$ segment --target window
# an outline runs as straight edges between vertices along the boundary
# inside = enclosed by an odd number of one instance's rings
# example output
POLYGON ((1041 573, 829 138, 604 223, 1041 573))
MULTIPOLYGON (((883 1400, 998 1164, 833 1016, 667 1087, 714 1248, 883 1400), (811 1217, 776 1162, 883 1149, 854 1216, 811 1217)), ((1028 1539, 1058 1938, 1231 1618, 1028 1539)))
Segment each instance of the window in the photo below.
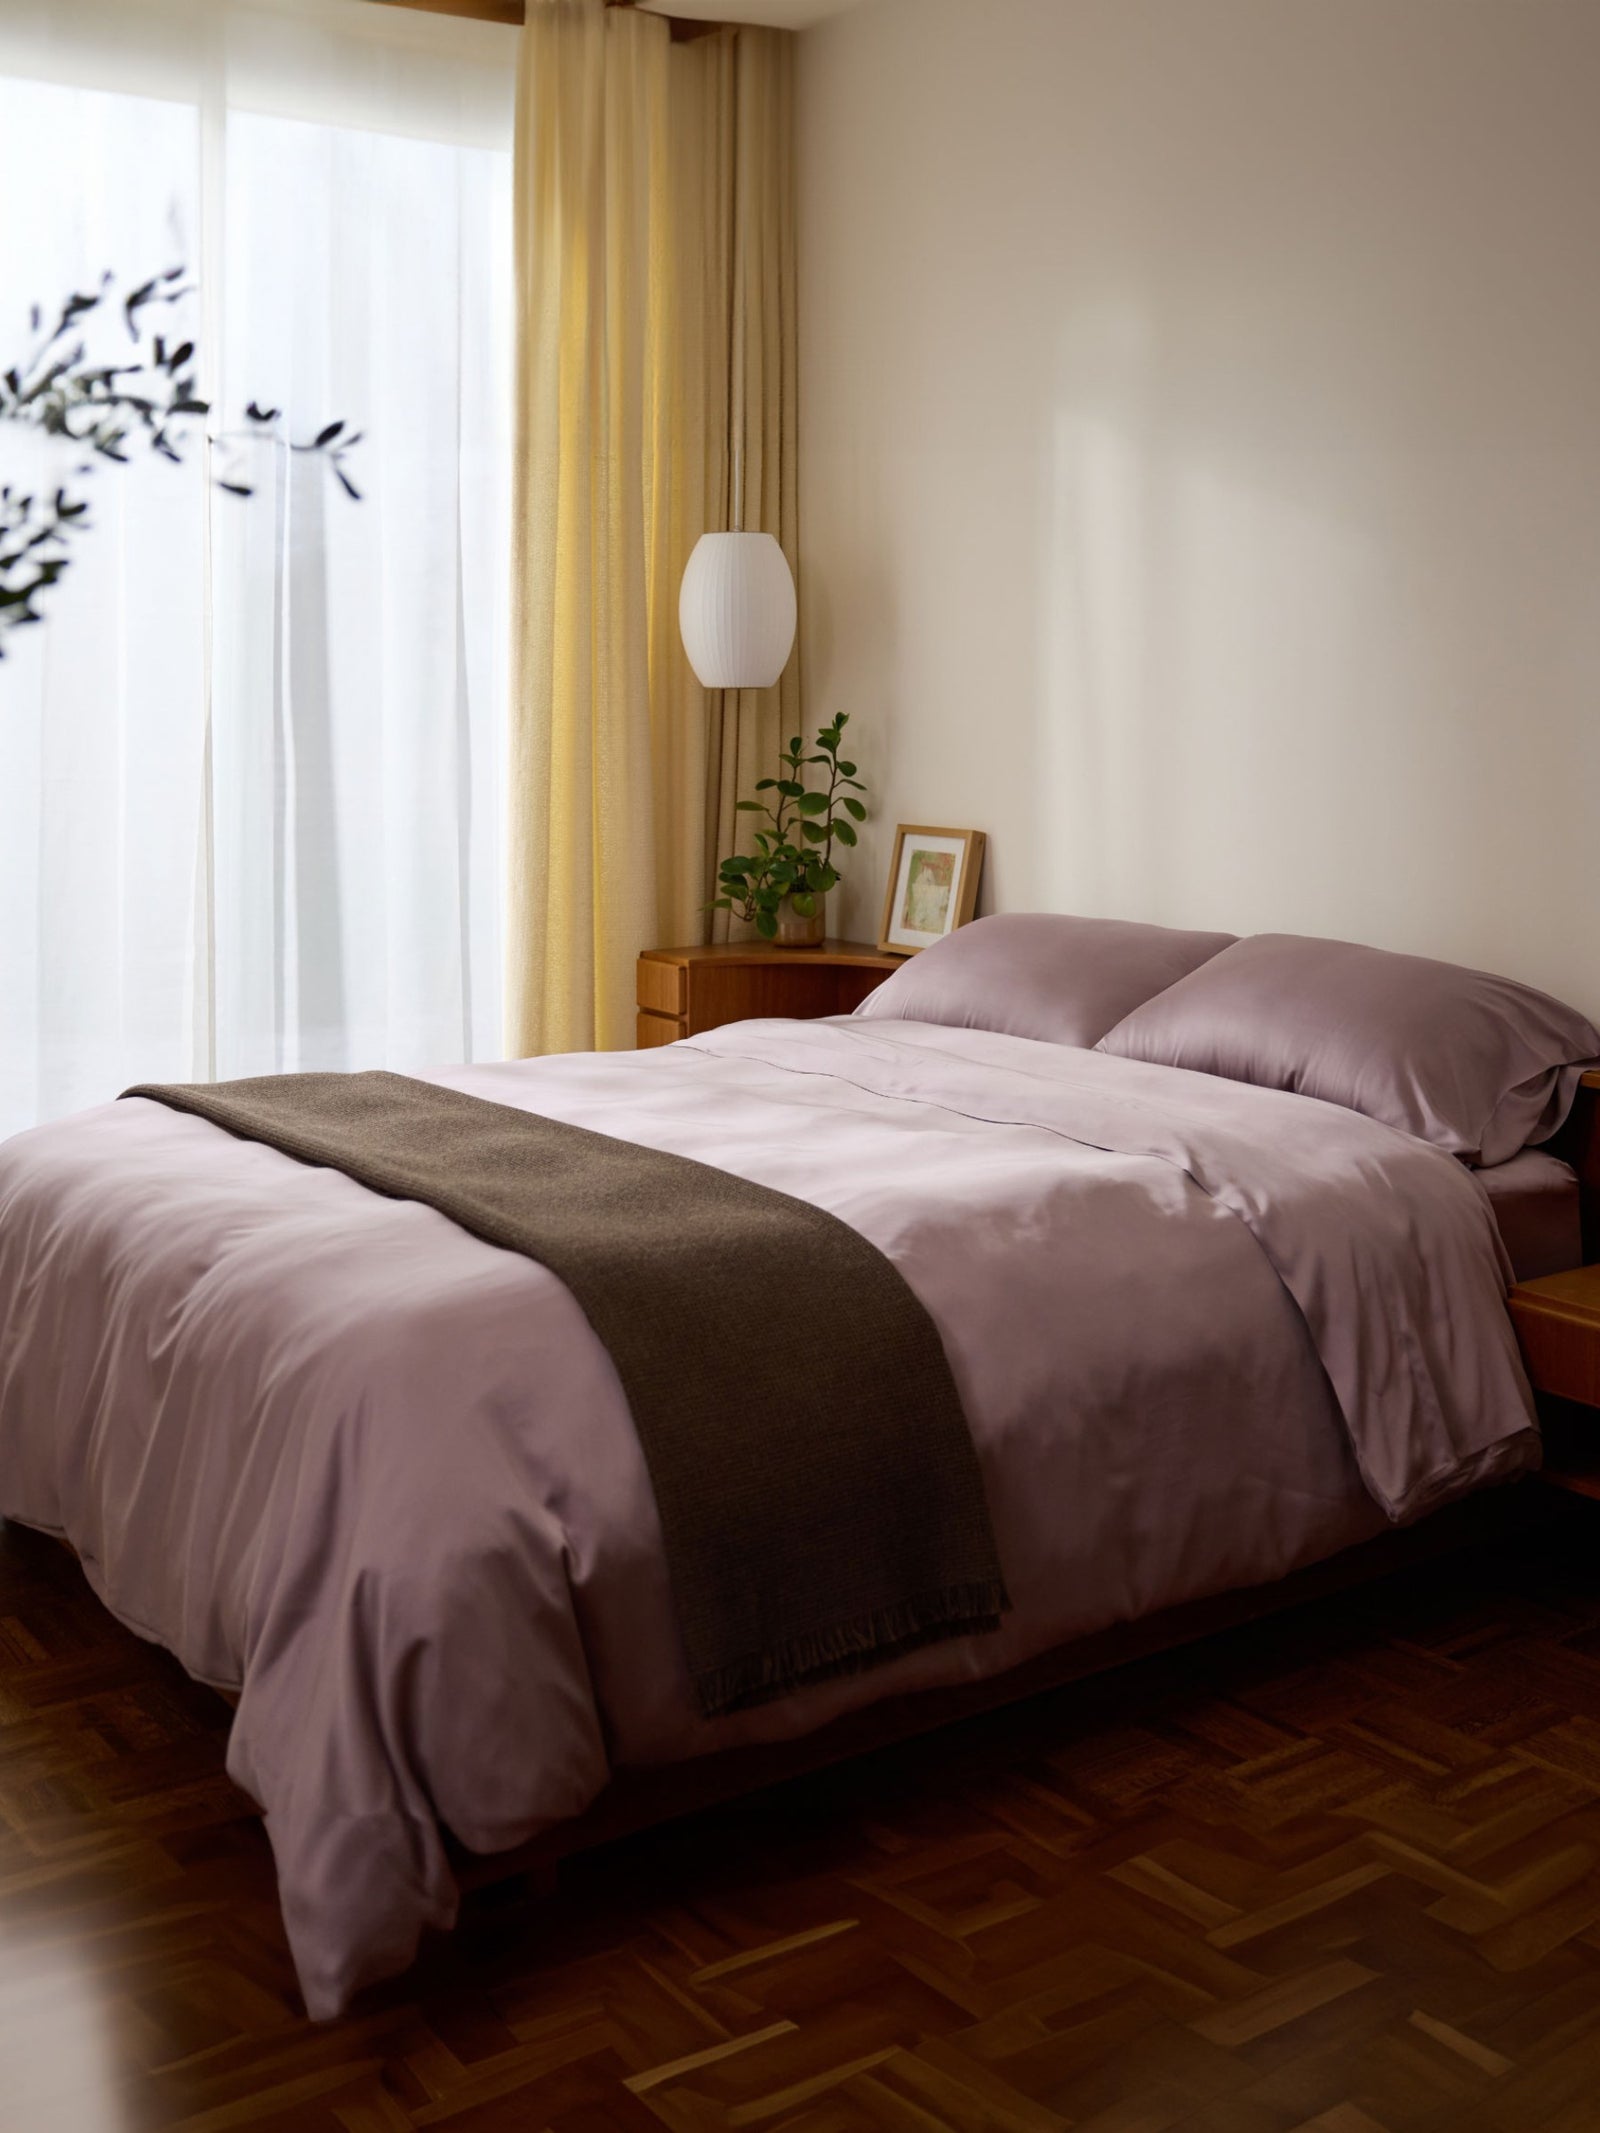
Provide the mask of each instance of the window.
MULTIPOLYGON (((93 521, 39 628, 14 634, 0 672, 0 1132, 113 1095, 132 1079, 193 1079, 315 1067, 417 1066, 500 1053, 501 775, 506 677, 511 344, 510 154, 513 33, 346 0, 117 0, 109 7, 9 0, 0 38, 0 184, 30 209, 0 226, 0 355, 26 348, 30 303, 50 308, 110 267, 126 286, 182 260, 195 284, 182 325, 198 339, 213 430, 236 426, 249 398, 280 407, 292 438, 342 416, 365 434, 348 462, 364 500, 346 499, 321 461, 271 444, 246 447, 252 499, 221 493, 201 450, 182 469, 144 458, 84 482, 93 521)), ((45 446, 1 426, 6 479, 52 471, 45 446)))

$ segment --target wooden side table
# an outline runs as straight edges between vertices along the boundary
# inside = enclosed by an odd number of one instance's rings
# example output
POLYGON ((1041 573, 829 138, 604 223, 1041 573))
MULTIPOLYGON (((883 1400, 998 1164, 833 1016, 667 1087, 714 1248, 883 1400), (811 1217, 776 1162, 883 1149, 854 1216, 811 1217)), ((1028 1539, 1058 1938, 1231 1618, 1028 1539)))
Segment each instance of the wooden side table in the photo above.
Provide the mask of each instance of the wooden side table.
POLYGON ((1517 1285, 1508 1302, 1534 1390, 1600 1409, 1600 1265, 1587 1265, 1517 1285))
POLYGON ((639 958, 637 977, 637 1047, 657 1047, 738 1020, 767 1017, 816 1018, 849 1013, 905 960, 870 945, 830 939, 813 949, 779 949, 761 941, 647 950, 639 958))
POLYGON ((1546 1438, 1545 1480, 1577 1493, 1600 1498, 1600 1332, 1600 1265, 1591 1264, 1517 1285, 1510 1294, 1509 1306, 1531 1383, 1538 1396, 1546 1438))
POLYGON ((1509 1307, 1531 1383, 1538 1398, 1546 1445, 1543 1479, 1584 1496, 1600 1498, 1600 1071, 1583 1075, 1570 1119, 1549 1148, 1571 1164, 1578 1177, 1586 1265, 1516 1285, 1509 1296, 1509 1307))

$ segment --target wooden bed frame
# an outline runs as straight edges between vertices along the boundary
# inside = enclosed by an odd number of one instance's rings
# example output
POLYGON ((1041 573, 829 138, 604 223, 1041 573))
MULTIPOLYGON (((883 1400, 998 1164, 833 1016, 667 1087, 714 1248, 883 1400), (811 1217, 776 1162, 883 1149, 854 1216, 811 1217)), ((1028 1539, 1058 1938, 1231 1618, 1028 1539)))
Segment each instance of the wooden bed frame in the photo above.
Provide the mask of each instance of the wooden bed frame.
MULTIPOLYGON (((1274 1582, 1172 1607, 1069 1642, 984 1681, 908 1693, 851 1712, 814 1732, 790 1741, 743 1746, 686 1761, 621 1771, 587 1810, 519 1847, 491 1855, 471 1852, 446 1831, 446 1848, 459 1884, 467 1892, 523 1877, 538 1886, 554 1886, 563 1861, 639 1833, 953 1726, 1235 1628, 1479 1549, 1505 1547, 1548 1521, 1551 1494, 1530 1480, 1467 1498, 1409 1528, 1392 1530, 1274 1582)), ((65 1536, 40 1535, 53 1541, 78 1560, 65 1536)), ((212 1690, 231 1707, 238 1699, 226 1689, 212 1690)))
POLYGON ((448 1840, 453 1869, 464 1891, 489 1886, 519 1875, 552 1886, 564 1860, 643 1831, 923 1736, 1255 1621, 1479 1548, 1499 1548, 1539 1527, 1550 1516, 1551 1494, 1531 1480, 1464 1499, 1408 1529, 1390 1531, 1275 1582, 1188 1603, 1072 1641, 989 1680, 893 1697, 848 1714, 801 1739, 732 1749, 681 1763, 621 1771, 588 1810, 513 1851, 482 1856, 448 1840))

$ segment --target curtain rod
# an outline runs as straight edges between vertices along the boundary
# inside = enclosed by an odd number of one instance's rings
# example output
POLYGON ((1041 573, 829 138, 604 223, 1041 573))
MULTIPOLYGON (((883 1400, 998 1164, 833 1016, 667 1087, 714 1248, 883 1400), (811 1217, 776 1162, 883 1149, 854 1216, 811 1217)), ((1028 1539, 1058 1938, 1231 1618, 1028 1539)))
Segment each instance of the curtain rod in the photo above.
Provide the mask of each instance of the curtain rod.
MULTIPOLYGON (((379 0, 379 3, 518 26, 525 23, 525 0, 379 0)), ((717 22, 666 16, 674 41, 686 41, 715 32, 725 26, 717 22)), ((604 0, 607 6, 634 6, 637 0, 604 0)))

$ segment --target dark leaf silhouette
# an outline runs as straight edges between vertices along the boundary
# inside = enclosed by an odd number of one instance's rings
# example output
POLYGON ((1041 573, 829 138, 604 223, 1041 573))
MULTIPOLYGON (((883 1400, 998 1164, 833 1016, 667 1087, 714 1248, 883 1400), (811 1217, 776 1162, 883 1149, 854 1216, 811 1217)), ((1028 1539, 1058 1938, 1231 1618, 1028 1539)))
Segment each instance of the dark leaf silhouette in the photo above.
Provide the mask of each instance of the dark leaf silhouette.
MULTIPOLYGON (((146 334, 141 319, 148 306, 179 305, 192 293, 180 263, 132 287, 119 307, 137 354, 130 362, 93 361, 75 327, 95 314, 112 294, 116 279, 108 270, 95 292, 74 291, 65 299, 55 325, 29 357, 0 373, 0 420, 65 440, 87 455, 74 465, 74 478, 85 481, 106 463, 128 465, 131 445, 139 445, 163 461, 182 464, 194 423, 211 414, 211 403, 197 392, 196 343, 188 338, 169 348, 166 335, 146 334)), ((35 597, 57 585, 71 562, 70 537, 89 530, 88 501, 60 487, 44 496, 22 495, 9 484, 0 488, 0 659, 9 630, 42 620, 35 597)), ((310 442, 298 443, 276 431, 283 411, 251 400, 245 410, 247 429, 211 435, 208 441, 226 455, 214 485, 232 496, 251 498, 256 489, 237 462, 248 452, 270 447, 322 455, 348 498, 360 500, 360 492, 341 461, 361 438, 340 419, 323 426, 310 442)), ((37 303, 30 308, 30 333, 42 333, 44 312, 37 303)))

